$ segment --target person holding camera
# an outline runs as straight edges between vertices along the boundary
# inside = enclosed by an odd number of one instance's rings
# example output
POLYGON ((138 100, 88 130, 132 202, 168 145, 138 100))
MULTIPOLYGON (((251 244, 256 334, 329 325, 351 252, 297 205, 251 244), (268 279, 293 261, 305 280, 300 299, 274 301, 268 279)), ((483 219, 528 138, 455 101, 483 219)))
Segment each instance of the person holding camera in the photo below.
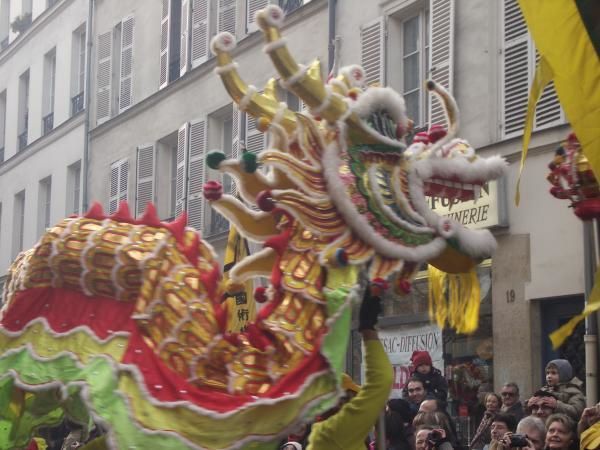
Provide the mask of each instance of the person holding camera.
POLYGON ((515 432, 516 426, 516 419, 511 414, 498 413, 493 417, 490 429, 491 441, 488 445, 484 446, 484 450, 504 450, 510 446, 510 436, 515 432))
POLYGON ((453 450, 453 447, 446 437, 446 431, 442 428, 437 428, 431 425, 422 425, 418 427, 415 437, 415 450, 453 450))

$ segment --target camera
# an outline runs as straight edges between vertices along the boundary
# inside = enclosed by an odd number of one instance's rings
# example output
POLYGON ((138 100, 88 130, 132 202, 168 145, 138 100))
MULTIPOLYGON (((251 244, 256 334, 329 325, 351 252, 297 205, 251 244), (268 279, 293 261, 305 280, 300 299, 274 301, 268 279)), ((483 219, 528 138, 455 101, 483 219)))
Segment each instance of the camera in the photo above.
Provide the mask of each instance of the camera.
POLYGON ((436 444, 443 440, 443 434, 438 430, 432 430, 427 436, 427 441, 428 441, 435 445, 436 444))
POLYGON ((526 435, 518 434, 514 434, 510 436, 510 445, 511 447, 520 448, 529 446, 526 435))

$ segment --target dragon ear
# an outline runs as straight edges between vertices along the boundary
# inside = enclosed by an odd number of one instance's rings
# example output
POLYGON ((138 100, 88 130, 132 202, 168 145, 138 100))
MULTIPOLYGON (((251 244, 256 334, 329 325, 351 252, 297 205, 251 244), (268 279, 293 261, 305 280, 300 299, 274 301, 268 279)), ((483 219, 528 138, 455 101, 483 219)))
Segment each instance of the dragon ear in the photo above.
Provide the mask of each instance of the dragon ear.
POLYGON ((104 213, 102 205, 98 202, 94 202, 90 208, 85 214, 84 217, 86 218, 98 220, 104 220, 106 217, 104 213))

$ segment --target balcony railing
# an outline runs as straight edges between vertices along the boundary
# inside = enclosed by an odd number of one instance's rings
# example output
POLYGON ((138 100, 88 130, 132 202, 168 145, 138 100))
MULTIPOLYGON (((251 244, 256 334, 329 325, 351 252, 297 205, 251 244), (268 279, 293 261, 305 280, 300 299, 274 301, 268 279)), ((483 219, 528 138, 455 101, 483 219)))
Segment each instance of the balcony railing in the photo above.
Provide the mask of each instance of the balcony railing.
POLYGON ((286 15, 298 8, 304 4, 304 0, 279 0, 279 5, 286 15))
POLYGON ((52 112, 43 117, 43 135, 45 135, 50 132, 53 128, 53 125, 54 113, 52 112))
POLYGON ((26 128, 22 133, 18 135, 18 151, 22 151, 27 145, 28 134, 28 130, 26 128))
POLYGON ((84 109, 84 92, 82 91, 76 95, 71 98, 71 105, 72 115, 76 114, 84 109))
POLYGON ((211 220, 209 232, 209 235, 215 235, 227 231, 229 228, 229 221, 219 214, 213 211, 211 216, 211 220))

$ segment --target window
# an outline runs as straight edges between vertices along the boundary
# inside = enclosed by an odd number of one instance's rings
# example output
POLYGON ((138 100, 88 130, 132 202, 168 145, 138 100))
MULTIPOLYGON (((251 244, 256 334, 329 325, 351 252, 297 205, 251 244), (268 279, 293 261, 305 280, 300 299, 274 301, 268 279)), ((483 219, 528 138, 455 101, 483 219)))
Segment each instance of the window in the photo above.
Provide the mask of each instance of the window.
POLYGON ((403 95, 406 103, 408 117, 413 120, 416 127, 423 126, 428 122, 428 94, 424 86, 424 82, 429 76, 429 55, 430 51, 429 38, 430 19, 428 9, 417 9, 399 13, 390 17, 389 23, 390 41, 390 47, 397 50, 389 52, 391 70, 387 70, 389 81, 394 88, 403 95))
POLYGON ((85 23, 72 33, 71 74, 71 115, 74 115, 83 110, 84 106, 85 73, 86 67, 86 25, 85 23))
POLYGON ((133 60, 134 38, 134 16, 128 16, 116 25, 111 31, 107 31, 97 36, 96 65, 97 69, 96 76, 96 123, 100 124, 133 105, 133 60))
POLYGON ((185 51, 187 48, 189 2, 180 0, 162 0, 160 64, 159 84, 161 88, 176 80, 180 77, 182 63, 181 59, 182 55, 187 59, 187 55, 185 51))
POLYGON ((137 146, 136 181, 136 200, 135 211, 136 217, 140 217, 146 210, 148 203, 154 203, 155 187, 155 146, 153 143, 137 146))
POLYGON ((0 93, 0 165, 4 161, 5 157, 5 140, 6 118, 6 90, 0 93))
POLYGON ((50 225, 51 203, 51 189, 52 185, 50 175, 39 182, 38 195, 38 236, 41 236, 50 225))
MULTIPOLYGON (((502 58, 502 79, 501 88, 502 109, 501 127, 503 137, 508 138, 522 135, 529 93, 529 87, 533 79, 536 63, 538 56, 516 0, 503 0, 503 28, 502 33, 503 47, 501 52, 502 58)), ((552 81, 544 90, 537 105, 534 121, 534 131, 564 123, 565 119, 552 81)))
POLYGON ((50 132, 54 126, 54 108, 55 96, 56 74, 56 49, 54 48, 44 56, 44 73, 43 96, 43 101, 42 134, 44 135, 50 132))
POLYGON ((0 51, 9 46, 9 42, 10 22, 10 0, 1 0, 0 5, 0 51))
POLYGON ((47 0, 47 8, 50 8, 55 5, 58 1, 59 0, 47 0))
POLYGON ((66 210, 66 214, 69 215, 75 214, 76 215, 80 214, 81 190, 81 161, 77 161, 77 162, 68 166, 67 173, 67 189, 66 210))
POLYGON ((14 195, 13 212, 13 233, 12 258, 14 259, 23 249, 24 232, 25 194, 25 189, 14 195))
POLYGON ((122 159, 111 164, 110 171, 109 202, 109 214, 116 212, 120 202, 128 200, 128 171, 129 167, 127 159, 122 159))
POLYGON ((29 100, 29 70, 28 70, 20 76, 19 83, 19 95, 18 118, 18 143, 17 147, 19 152, 27 146, 28 140, 28 122, 29 116, 28 112, 29 100))

